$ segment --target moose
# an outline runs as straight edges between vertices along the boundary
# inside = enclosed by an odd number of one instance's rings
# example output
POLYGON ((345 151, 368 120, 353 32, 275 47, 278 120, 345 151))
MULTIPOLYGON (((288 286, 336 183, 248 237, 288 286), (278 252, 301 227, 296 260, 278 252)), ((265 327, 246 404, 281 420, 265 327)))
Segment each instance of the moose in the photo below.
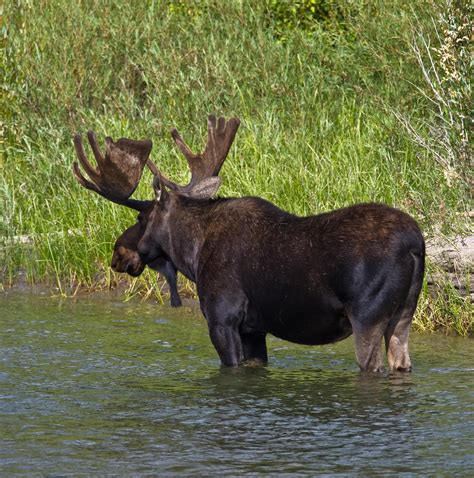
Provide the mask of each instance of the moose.
POLYGON ((400 210, 381 204, 359 204, 330 212, 304 217, 294 215, 259 197, 213 198, 222 183, 219 174, 240 123, 239 118, 223 119, 210 115, 208 121, 208 138, 204 153, 193 153, 175 128, 170 134, 187 160, 192 177, 187 185, 178 185, 163 175, 149 159, 151 141, 135 141, 122 138, 115 143, 106 137, 106 156, 102 157, 92 133, 87 134, 99 169, 92 167, 86 158, 79 135, 74 140, 78 158, 90 180, 84 177, 77 163, 73 164, 75 175, 81 184, 112 201, 139 211, 138 223, 124 232, 132 237, 129 246, 135 253, 133 267, 124 260, 123 270, 139 273, 147 265, 163 261, 195 283, 201 310, 207 321, 210 337, 223 365, 235 367, 249 362, 267 364, 266 334, 270 334, 289 341, 309 345, 320 345, 339 341, 353 334, 357 361, 361 370, 375 372, 384 371, 381 345, 384 338, 390 371, 411 371, 408 347, 409 328, 417 305, 424 274, 425 246, 422 234, 415 220, 400 210), (129 199, 138 184, 145 164, 153 172, 154 199, 142 201, 129 199))

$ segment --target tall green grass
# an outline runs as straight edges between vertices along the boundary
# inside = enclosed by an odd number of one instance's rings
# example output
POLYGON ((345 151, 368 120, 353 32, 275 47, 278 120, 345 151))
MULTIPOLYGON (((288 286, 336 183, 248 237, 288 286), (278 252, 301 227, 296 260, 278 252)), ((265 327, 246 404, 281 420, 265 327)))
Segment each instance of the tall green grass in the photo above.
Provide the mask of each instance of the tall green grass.
MULTIPOLYGON (((2 205, 0 253, 3 283, 14 283, 22 274, 29 282, 51 280, 65 292, 79 284, 110 286, 119 280, 108 268, 113 243, 120 232, 135 221, 134 212, 121 208, 79 187, 70 170, 74 155, 72 135, 92 128, 99 137, 151 138, 154 143, 152 158, 162 170, 177 181, 186 181, 188 174, 184 161, 174 147, 168 131, 176 126, 194 150, 203 147, 207 113, 241 117, 242 125, 223 171, 221 195, 260 195, 297 214, 311 214, 362 201, 380 201, 402 208, 417 218, 427 234, 459 232, 468 227, 461 214, 468 208, 467 186, 461 181, 448 184, 443 170, 430 153, 414 143, 391 111, 396 110, 415 120, 431 115, 430 104, 414 86, 423 88, 423 77, 409 47, 414 15, 429 26, 430 1, 410 5, 402 1, 355 2, 339 11, 338 21, 312 24, 311 29, 290 28, 283 36, 270 2, 104 1, 18 1, 7 2, 2 36, 5 49, 2 105, 4 151, 0 184, 2 205), (17 237, 27 235, 28 244, 21 244, 17 237)), ((129 281, 131 295, 140 287, 150 292, 156 286, 154 274, 147 274, 138 281, 129 281)), ((144 177, 135 197, 151 197, 150 175, 144 177)))

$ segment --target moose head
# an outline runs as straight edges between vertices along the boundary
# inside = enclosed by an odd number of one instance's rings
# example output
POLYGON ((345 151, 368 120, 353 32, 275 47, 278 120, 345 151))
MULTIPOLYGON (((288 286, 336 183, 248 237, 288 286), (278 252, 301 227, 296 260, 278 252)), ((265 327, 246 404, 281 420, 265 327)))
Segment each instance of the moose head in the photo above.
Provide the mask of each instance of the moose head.
POLYGON ((89 131, 87 135, 93 153, 97 163, 97 168, 93 167, 87 159, 80 134, 74 137, 74 143, 78 159, 89 179, 84 176, 77 162, 73 162, 73 171, 79 183, 86 188, 95 192, 113 202, 139 211, 137 223, 126 230, 116 241, 111 264, 112 269, 118 272, 125 272, 133 276, 139 276, 147 265, 164 275, 170 287, 172 305, 180 303, 176 285, 176 268, 162 250, 155 236, 152 242, 150 233, 142 240, 151 216, 156 221, 162 218, 172 198, 181 197, 206 199, 214 195, 220 185, 219 173, 229 151, 240 123, 239 118, 232 118, 228 121, 210 114, 208 118, 208 139, 203 153, 194 154, 186 144, 176 129, 170 131, 173 139, 187 160, 191 171, 191 179, 186 186, 178 185, 159 172, 157 167, 148 159, 153 145, 150 140, 139 141, 123 138, 115 142, 109 137, 106 138, 106 154, 102 155, 93 132, 89 131), (145 164, 154 175, 155 200, 137 200, 129 198, 136 189, 142 176, 145 164), (143 253, 139 254, 138 245, 140 241, 143 253))

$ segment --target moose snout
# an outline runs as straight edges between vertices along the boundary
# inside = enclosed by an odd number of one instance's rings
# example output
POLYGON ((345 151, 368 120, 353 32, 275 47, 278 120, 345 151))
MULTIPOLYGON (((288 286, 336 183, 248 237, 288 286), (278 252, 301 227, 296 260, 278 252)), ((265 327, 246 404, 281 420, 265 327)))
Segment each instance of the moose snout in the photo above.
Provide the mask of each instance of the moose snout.
POLYGON ((145 267, 145 265, 141 260, 137 252, 126 248, 120 245, 114 252, 111 263, 111 268, 116 272, 123 273, 127 273, 132 276, 136 277, 142 273, 145 267))
POLYGON ((124 261, 124 257, 123 248, 119 248, 119 249, 114 251, 111 262, 111 268, 116 272, 124 272, 122 265, 124 261))

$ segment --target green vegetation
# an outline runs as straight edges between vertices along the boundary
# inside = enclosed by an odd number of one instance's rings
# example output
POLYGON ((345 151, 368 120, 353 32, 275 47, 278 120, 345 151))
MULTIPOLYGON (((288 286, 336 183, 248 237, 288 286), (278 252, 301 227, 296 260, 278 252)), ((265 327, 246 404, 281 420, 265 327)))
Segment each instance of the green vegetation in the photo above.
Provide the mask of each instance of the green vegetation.
MULTIPOLYGON (((21 274, 28 282, 53 280, 64 293, 80 286, 114 286, 119 279, 108 267, 113 243, 118 234, 135 220, 133 211, 122 209, 79 187, 70 170, 74 157, 72 134, 93 128, 99 137, 153 138, 152 158, 173 180, 186 181, 186 164, 174 147, 168 131, 175 125, 195 150, 203 146, 207 113, 239 116, 243 122, 223 172, 222 195, 260 195, 297 214, 311 214, 362 201, 381 201, 404 209, 418 219, 427 236, 468 230, 468 180, 465 166, 469 155, 466 112, 461 108, 471 90, 461 62, 441 62, 446 38, 437 36, 432 25, 444 26, 438 14, 453 8, 430 1, 412 2, 382 0, 362 2, 308 1, 294 2, 206 1, 44 1, 20 0, 7 2, 2 33, 4 46, 2 112, 3 153, 0 183, 0 257, 4 285, 18 281, 21 274), (430 60, 439 61, 437 72, 451 100, 440 111, 419 65, 430 60), (451 114, 449 108, 457 109, 448 145, 463 154, 448 158, 436 126, 451 114), (439 49, 412 48, 418 37, 439 49), (452 64, 461 78, 448 76, 452 64)), ((425 299, 416 323, 428 330, 447 310, 467 318, 462 330, 473 330, 469 301, 425 299)), ((129 280, 129 295, 139 291, 156 294, 156 274, 147 273, 138 280, 129 280)), ((465 58, 466 43, 452 41, 447 47, 453 57, 465 58)), ((151 196, 150 177, 146 175, 135 197, 151 196)))

